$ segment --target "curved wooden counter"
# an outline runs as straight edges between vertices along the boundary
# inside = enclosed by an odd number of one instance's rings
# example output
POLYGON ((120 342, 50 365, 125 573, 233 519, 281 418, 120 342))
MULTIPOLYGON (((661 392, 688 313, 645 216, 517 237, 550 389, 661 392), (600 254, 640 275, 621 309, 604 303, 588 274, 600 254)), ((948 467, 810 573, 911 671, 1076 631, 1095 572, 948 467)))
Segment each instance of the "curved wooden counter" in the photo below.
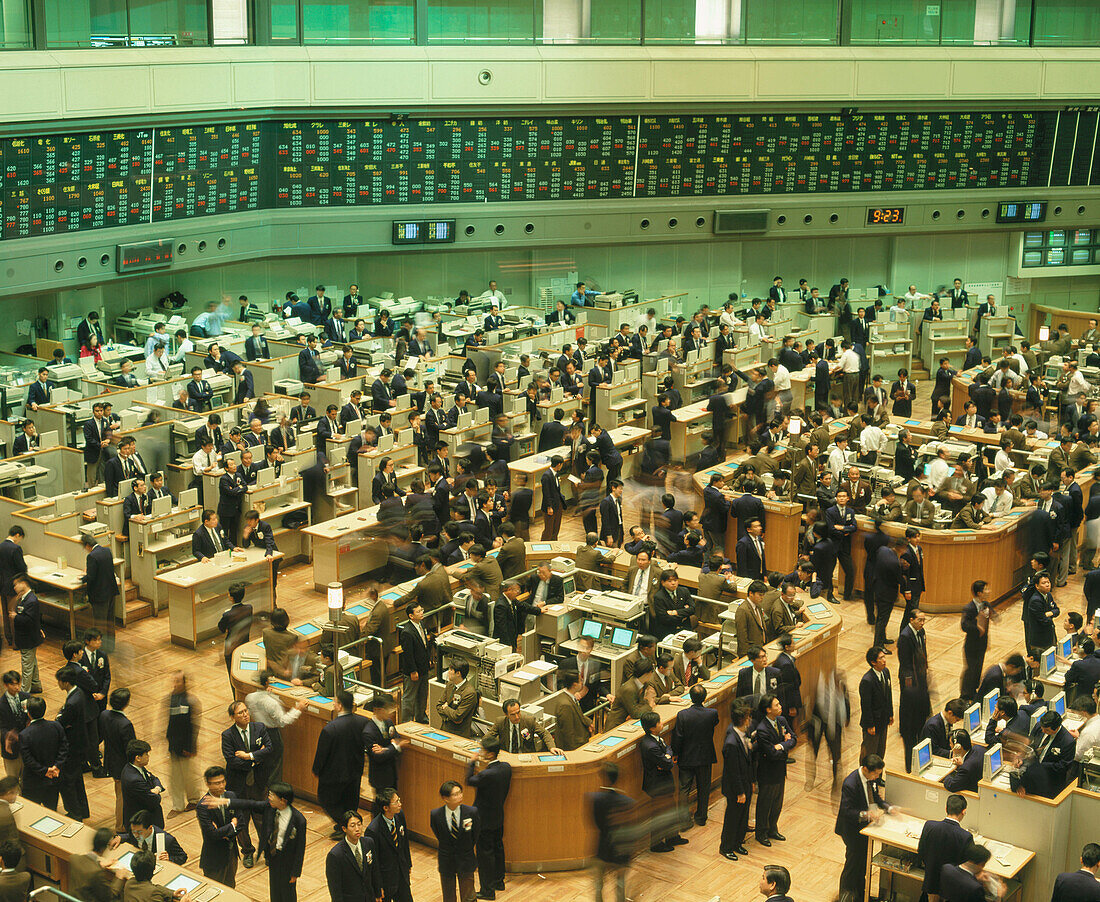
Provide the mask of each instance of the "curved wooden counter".
MULTIPOLYGON (((540 760, 540 755, 502 755, 514 768, 506 814, 505 837, 509 868, 514 871, 562 870, 582 867, 593 851, 595 839, 584 794, 598 789, 600 769, 605 761, 614 761, 621 769, 619 787, 634 798, 643 798, 637 742, 642 731, 628 724, 594 738, 591 743, 556 760, 540 760), (605 746, 594 745, 602 740, 610 740, 605 746)), ((428 823, 429 811, 439 805, 438 788, 445 780, 464 781, 466 766, 475 743, 420 724, 399 724, 399 733, 411 741, 401 755, 398 786, 411 833, 421 841, 435 845, 428 823)), ((310 704, 295 723, 284 729, 284 776, 303 796, 316 799, 317 782, 310 771, 320 729, 332 718, 332 706, 326 699, 310 694, 310 704)), ((817 601, 812 629, 796 630, 794 650, 802 677, 804 697, 809 700, 816 688, 818 674, 834 669, 842 618, 830 606, 817 601)), ((707 704, 715 706, 721 718, 714 741, 718 752, 729 723, 729 703, 733 698, 737 670, 747 663, 743 657, 711 676, 707 704)), ((238 699, 255 689, 256 671, 241 669, 241 654, 263 656, 257 642, 252 642, 235 651, 231 677, 238 699)), ((527 543, 528 563, 576 552, 576 543, 527 543)), ((670 730, 683 703, 659 706, 663 733, 670 730)), ((612 571, 625 573, 631 556, 620 550, 611 560, 612 571)), ((683 585, 697 586, 698 569, 678 566, 683 585)), ((288 707, 301 697, 289 686, 275 690, 288 707)), ((390 591, 402 594, 415 581, 409 581, 390 591)), ((324 599, 318 596, 318 614, 324 611, 324 599)), ((716 783, 721 778, 720 764, 713 773, 716 783)), ((768 655, 773 658, 777 651, 773 642, 768 655)), ((449 568, 453 578, 461 564, 449 568)), ((365 796, 359 804, 370 807, 365 796)), ((318 633, 309 638, 319 643, 318 633)))

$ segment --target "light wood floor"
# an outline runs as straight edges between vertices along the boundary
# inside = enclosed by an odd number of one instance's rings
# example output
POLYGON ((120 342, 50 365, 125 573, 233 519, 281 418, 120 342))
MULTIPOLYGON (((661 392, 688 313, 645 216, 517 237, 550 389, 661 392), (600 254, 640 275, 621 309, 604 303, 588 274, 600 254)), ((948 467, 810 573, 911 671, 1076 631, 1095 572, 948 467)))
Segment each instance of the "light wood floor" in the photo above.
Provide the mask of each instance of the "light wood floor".
MULTIPOLYGON (((725 901, 759 899, 757 887, 761 866, 769 862, 787 866, 793 874, 792 897, 801 902, 825 902, 834 898, 843 858, 843 844, 834 834, 835 800, 831 792, 830 769, 825 747, 813 788, 805 788, 812 750, 801 744, 794 750, 779 829, 788 839, 767 849, 748 841, 749 855, 734 863, 717 856, 724 801, 718 791, 712 794, 709 824, 686 833, 689 843, 668 854, 642 854, 634 869, 628 893, 632 899, 707 900, 718 894, 725 901)), ((170 644, 166 612, 161 618, 145 620, 120 633, 112 664, 115 688, 127 685, 134 693, 128 713, 141 737, 154 745, 150 768, 168 782, 168 763, 164 740, 166 708, 172 670, 184 669, 203 707, 199 771, 213 763, 221 764, 219 733, 229 724, 225 709, 230 697, 219 641, 193 652, 170 644)), ((848 672, 854 714, 844 740, 841 779, 856 766, 859 745, 857 681, 866 669, 864 654, 871 641, 872 628, 866 624, 861 600, 841 604, 845 627, 839 639, 839 666, 848 672)), ((956 694, 962 659, 958 614, 928 619, 933 706, 941 705, 956 694)), ((585 871, 509 877, 503 900, 553 899, 558 902, 592 898, 591 879, 585 871)), ((300 804, 311 828, 306 868, 299 884, 299 898, 306 902, 329 898, 323 874, 330 822, 315 804, 300 804)), ((324 611, 325 599, 313 589, 309 565, 295 565, 280 575, 280 602, 295 620, 324 611)), ((1023 645, 1018 601, 1002 607, 1001 619, 992 626, 987 665, 1023 645)), ((413 896, 421 901, 441 898, 433 850, 413 844, 413 896)), ((62 698, 51 675, 61 665, 59 636, 53 634, 38 652, 50 717, 54 715, 62 698)), ((189 854, 191 865, 197 870, 201 836, 193 812, 169 816, 167 826, 189 854)), ((112 826, 114 797, 111 781, 87 779, 93 824, 112 826)), ((250 872, 240 868, 238 888, 256 900, 268 899, 266 869, 259 865, 250 872)), ((1080 573, 1055 595, 1063 611, 1084 609, 1080 573)), ((902 742, 894 731, 889 738, 887 762, 901 767, 902 742)), ((561 534, 563 540, 582 537, 580 517, 565 519, 561 534)), ((2 669, 19 669, 18 656, 5 646, 0 661, 2 669)), ((627 523, 636 522, 637 493, 627 492, 627 523)), ((895 636, 900 610, 896 611, 888 635, 895 636)), ((362 593, 363 586, 348 589, 349 600, 362 593)), ((968 582, 984 575, 974 572, 959 575, 968 582)), ((686 498, 677 506, 691 506, 686 498)))

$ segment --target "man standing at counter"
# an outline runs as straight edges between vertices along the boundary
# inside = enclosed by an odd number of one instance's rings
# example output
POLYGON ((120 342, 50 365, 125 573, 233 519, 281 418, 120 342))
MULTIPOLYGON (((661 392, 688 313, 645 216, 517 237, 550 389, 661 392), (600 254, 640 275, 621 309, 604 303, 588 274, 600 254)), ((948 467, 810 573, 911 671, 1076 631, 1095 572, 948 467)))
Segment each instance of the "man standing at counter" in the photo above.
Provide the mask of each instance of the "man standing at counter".
POLYGON ((466 785, 476 787, 475 806, 481 818, 481 829, 477 839, 477 866, 481 888, 477 895, 479 899, 493 900, 497 890, 504 891, 505 855, 503 840, 504 806, 509 793, 512 774, 511 765, 499 759, 500 743, 495 738, 486 737, 481 740, 479 748, 473 752, 466 773, 466 785), (477 766, 483 762, 485 767, 478 773, 477 766))
MULTIPOLYGON (((420 602, 412 602, 406 606, 407 623, 400 629, 400 642, 402 650, 400 657, 400 667, 403 677, 401 708, 402 719, 428 723, 426 710, 430 672, 430 650, 434 642, 434 636, 427 633, 423 624, 424 608, 420 602)), ((421 585, 432 563, 430 558, 424 557, 417 561, 416 571, 421 578, 416 587, 421 585)))
POLYGON ((989 643, 988 630, 992 613, 989 604, 990 591, 985 580, 977 580, 972 583, 972 599, 963 609, 960 625, 965 637, 963 646, 964 668, 961 679, 960 694, 963 698, 971 699, 975 697, 982 674, 984 658, 989 643))
POLYGON ((322 727, 318 740, 312 770, 318 781, 318 799, 325 811, 333 821, 334 827, 330 838, 339 839, 342 834, 341 819, 350 799, 358 799, 364 762, 364 745, 370 738, 363 733, 367 724, 366 718, 355 713, 354 697, 347 690, 339 690, 333 701, 334 718, 322 727))
POLYGON ((694 823, 700 826, 706 826, 711 785, 712 766, 717 760, 714 748, 714 732, 720 720, 716 708, 704 706, 707 690, 703 685, 697 684, 690 689, 691 706, 681 711, 677 717, 671 741, 673 753, 676 757, 679 771, 680 809, 686 827, 690 827, 689 802, 692 785, 696 787, 697 796, 694 823))
MULTIPOLYGON (((836 505, 828 509, 825 514, 825 522, 828 538, 832 540, 836 553, 837 560, 844 574, 844 583, 843 598, 848 601, 852 596, 854 580, 854 566, 851 554, 851 537, 857 527, 854 510, 849 506, 849 496, 847 490, 839 489, 836 494, 836 505)), ((835 604, 831 591, 827 599, 835 604)))
POLYGON ((880 781, 885 766, 881 756, 872 754, 864 756, 861 766, 843 781, 840 804, 834 832, 843 839, 845 846, 845 863, 840 879, 840 889, 842 896, 847 892, 851 893, 851 898, 860 899, 864 898, 865 875, 868 839, 861 831, 867 824, 878 822, 886 814, 894 812, 896 808, 887 804, 882 795, 883 785, 880 781))

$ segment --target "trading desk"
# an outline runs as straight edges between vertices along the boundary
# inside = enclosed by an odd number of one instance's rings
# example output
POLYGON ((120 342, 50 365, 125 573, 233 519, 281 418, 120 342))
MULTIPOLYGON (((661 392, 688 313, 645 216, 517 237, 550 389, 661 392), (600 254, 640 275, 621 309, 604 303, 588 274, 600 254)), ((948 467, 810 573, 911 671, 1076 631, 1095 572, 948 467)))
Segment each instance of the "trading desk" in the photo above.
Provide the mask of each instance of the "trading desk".
MULTIPOLYGON (((13 814, 26 854, 25 862, 29 870, 58 885, 63 892, 69 890, 69 862, 72 856, 91 851, 96 827, 85 825, 63 814, 21 797, 16 803, 20 806, 13 814), (46 827, 53 828, 50 832, 42 832, 46 827), (41 823, 45 817, 51 820, 45 824, 41 823)), ((206 878, 198 869, 198 849, 189 849, 188 866, 181 866, 166 860, 158 860, 152 883, 167 886, 180 877, 186 878, 186 885, 194 886, 189 897, 196 902, 211 902, 216 897, 222 902, 248 902, 248 897, 236 890, 206 878)), ((137 852, 133 846, 124 843, 106 856, 118 858, 128 852, 137 852)))
MULTIPOLYGON (((565 870, 583 867, 595 846, 595 836, 585 804, 584 794, 598 789, 602 765, 613 760, 621 769, 619 788, 632 797, 641 797, 641 764, 636 745, 642 731, 633 721, 595 737, 585 746, 557 757, 546 753, 526 755, 501 754, 513 767, 512 786, 507 804, 505 842, 509 850, 509 867, 515 871, 565 870), (530 830, 531 823, 540 823, 541 830, 530 830)), ((418 840, 434 845, 427 814, 436 804, 438 786, 447 779, 464 780, 466 765, 477 743, 418 723, 401 723, 398 732, 411 742, 400 755, 398 788, 404 801, 410 831, 418 840)), ((333 715, 330 701, 307 690, 276 687, 275 692, 289 706, 304 696, 310 701, 299 720, 284 729, 286 756, 283 775, 301 794, 315 799, 316 783, 310 768, 320 729, 333 715)), ((795 631, 795 651, 807 701, 816 686, 818 675, 834 669, 842 618, 829 606, 814 622, 795 631)), ((733 697, 738 669, 749 662, 742 658, 715 672, 707 683, 708 703, 720 713, 720 723, 714 734, 717 752, 729 724, 729 704, 733 697)), ((231 676, 237 698, 255 689, 256 668, 263 666, 255 642, 235 651, 231 676), (241 668, 241 655, 250 657, 249 668, 241 668)), ((577 542, 527 543, 528 567, 541 560, 575 553, 577 542)), ((686 700, 657 707, 666 737, 686 700)), ((697 585, 696 568, 679 568, 684 586, 697 585)), ((386 592, 381 599, 391 602, 413 584, 411 580, 386 592)), ((629 566, 629 554, 618 550, 613 563, 616 570, 629 566)), ((457 588, 457 568, 451 567, 452 586, 457 588)), ((767 649, 772 657, 778 650, 773 642, 767 649)), ((324 603, 319 597, 317 614, 323 613, 324 603)), ((312 643, 321 641, 317 633, 308 637, 312 643)))

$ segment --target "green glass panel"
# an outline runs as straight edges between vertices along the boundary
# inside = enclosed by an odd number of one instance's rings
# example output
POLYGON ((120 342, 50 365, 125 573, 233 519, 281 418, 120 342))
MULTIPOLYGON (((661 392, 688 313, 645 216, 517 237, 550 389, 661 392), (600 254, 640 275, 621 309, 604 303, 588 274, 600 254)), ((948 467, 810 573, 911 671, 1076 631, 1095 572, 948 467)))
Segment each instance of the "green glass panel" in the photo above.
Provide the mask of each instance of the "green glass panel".
POLYGON ((145 0, 129 0, 129 26, 131 46, 142 46, 148 43, 158 44, 163 42, 177 46, 192 46, 208 44, 206 0, 145 0))
POLYGON ((1034 19, 1031 43, 1036 46, 1094 46, 1100 43, 1100 7, 1095 0, 1034 0, 1034 19))
POLYGON ((940 0, 933 2, 926 0, 852 0, 852 44, 972 44, 974 40, 974 29, 976 0, 940 0))
POLYGON ((209 43, 206 0, 96 0, 88 4, 73 3, 68 0, 45 0, 44 8, 47 43, 50 48, 150 46, 195 46, 209 43))
POLYGON ((412 43, 415 35, 415 13, 414 0, 356 0, 346 3, 334 3, 323 0, 302 0, 304 42, 308 44, 332 43, 337 44, 362 43, 412 43))
POLYGON ((837 43, 839 7, 837 0, 743 0, 742 8, 743 22, 742 32, 745 43, 756 44, 809 44, 828 45, 837 43))
POLYGON ((645 43, 681 43, 691 44, 695 42, 695 0, 645 0, 645 43))
POLYGON ((30 49, 32 45, 32 38, 28 0, 0 0, 0 49, 30 49))
POLYGON ((641 6, 639 0, 600 0, 591 4, 590 27, 590 40, 595 43, 624 44, 632 44, 639 43, 641 39, 641 6))
POLYGON ((280 43, 287 42, 294 43, 298 42, 297 4, 292 0, 270 0, 269 9, 271 34, 270 39, 272 43, 280 43))
POLYGON ((482 42, 505 43, 531 43, 541 31, 541 2, 536 4, 535 0, 427 0, 427 30, 429 43, 473 43, 482 42))

